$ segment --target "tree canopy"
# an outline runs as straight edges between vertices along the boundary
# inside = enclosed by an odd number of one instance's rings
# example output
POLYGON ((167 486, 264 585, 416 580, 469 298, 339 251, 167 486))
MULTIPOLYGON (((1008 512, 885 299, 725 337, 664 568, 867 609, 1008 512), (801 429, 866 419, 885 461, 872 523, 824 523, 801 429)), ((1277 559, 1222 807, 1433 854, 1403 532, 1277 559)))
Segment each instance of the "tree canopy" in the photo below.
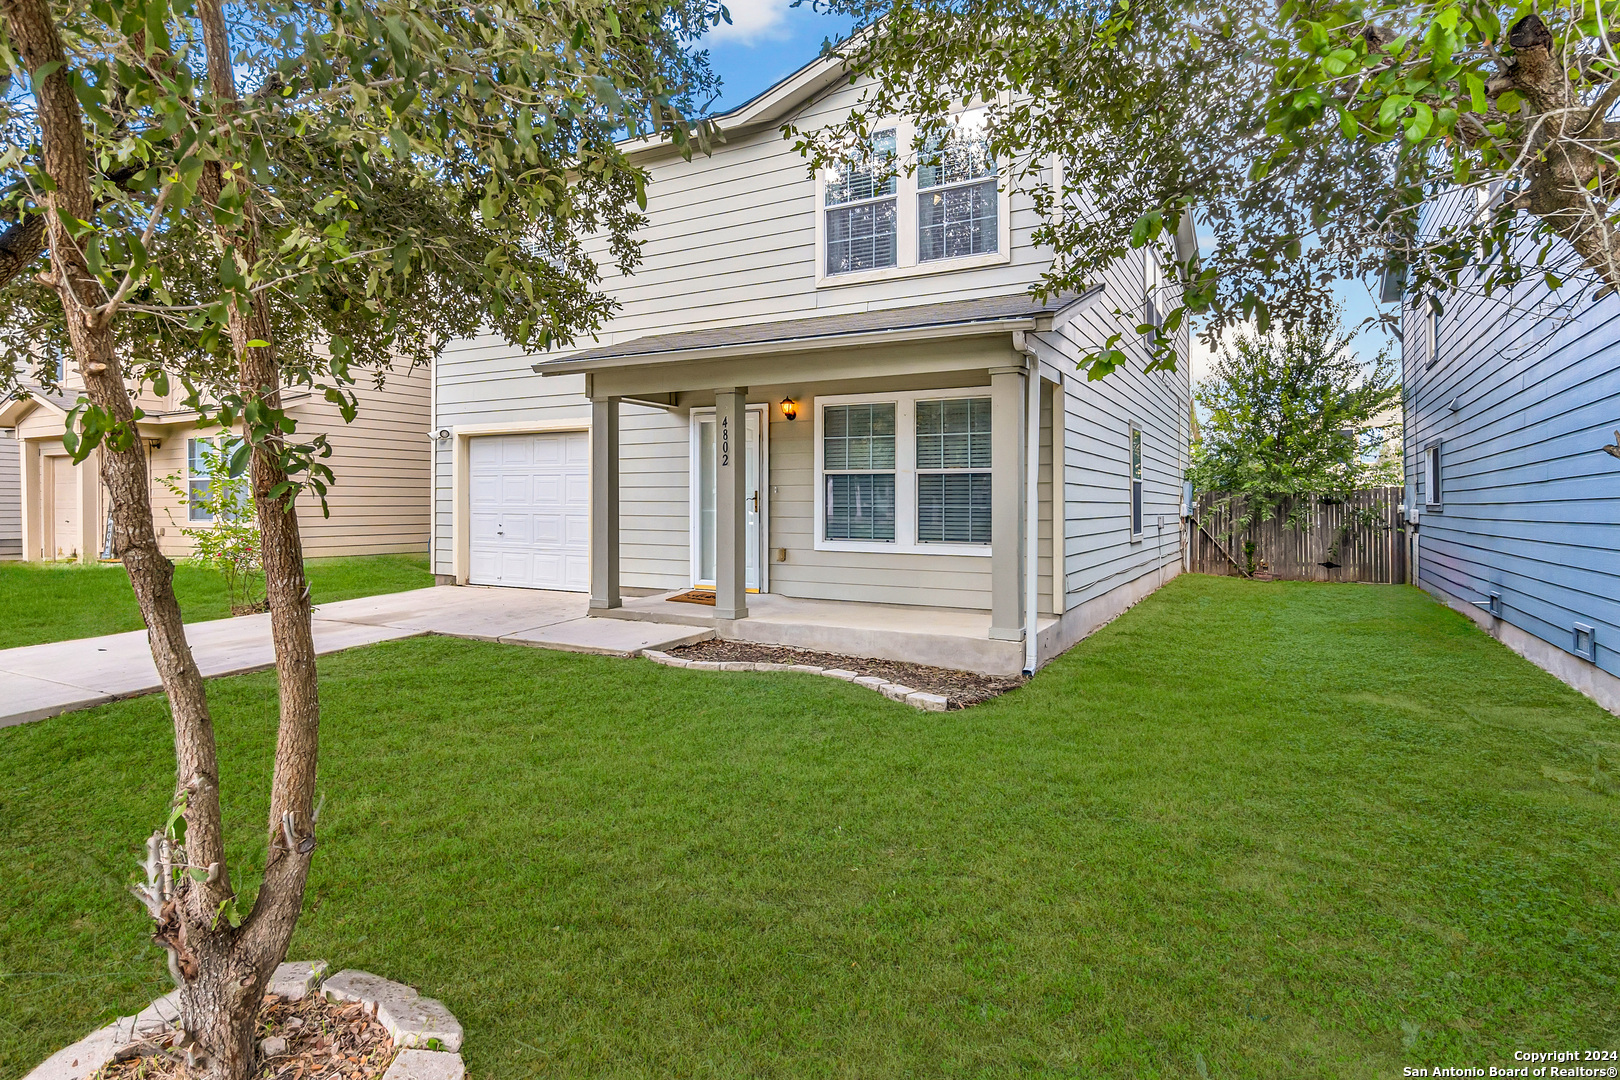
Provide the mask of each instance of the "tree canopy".
MULTIPOLYGON (((1161 327, 1141 327, 1156 340, 1155 367, 1174 364, 1173 334, 1189 316, 1201 314, 1211 335, 1251 321, 1260 331, 1316 317, 1332 305, 1335 282, 1389 273, 1412 293, 1464 289, 1494 291, 1541 272, 1598 288, 1616 285, 1616 126, 1607 116, 1620 94, 1615 46, 1620 0, 1551 7, 1430 0, 1289 0, 1285 3, 1118 0, 1102 5, 1050 0, 815 0, 818 6, 852 16, 859 28, 843 46, 855 70, 876 80, 863 108, 832 130, 794 133, 814 162, 834 161, 885 115, 914 114, 930 119, 924 133, 941 131, 952 108, 987 102, 990 146, 1011 167, 1005 182, 1032 195, 1045 216, 1034 237, 1056 253, 1040 291, 1078 292, 1122 253, 1157 243, 1193 213, 1203 236, 1200 256, 1180 263, 1161 245, 1166 276, 1183 291, 1161 327), (1462 213, 1435 205, 1459 187, 1481 193, 1462 213)), ((1106 349, 1089 358, 1093 376, 1107 374, 1120 357, 1106 349)))

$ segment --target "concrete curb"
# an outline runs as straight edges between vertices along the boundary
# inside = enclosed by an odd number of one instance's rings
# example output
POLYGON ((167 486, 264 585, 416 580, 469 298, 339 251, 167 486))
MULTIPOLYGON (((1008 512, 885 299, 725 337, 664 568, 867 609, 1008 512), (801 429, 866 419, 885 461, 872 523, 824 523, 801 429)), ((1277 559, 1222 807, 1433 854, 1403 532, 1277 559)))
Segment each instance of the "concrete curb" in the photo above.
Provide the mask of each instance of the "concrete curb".
POLYGON ((691 661, 679 658, 659 650, 646 649, 640 655, 662 666, 708 671, 790 672, 817 675, 838 679, 876 691, 886 697, 924 711, 945 712, 950 702, 946 696, 917 690, 899 683, 889 682, 874 676, 861 676, 844 669, 819 667, 814 665, 731 661, 691 661))
MULTIPOLYGON (((326 961, 283 962, 275 971, 265 992, 296 1001, 318 991, 331 1001, 362 1003, 388 1031, 398 1052, 382 1080, 463 1080, 466 1069, 459 1053, 463 1040, 462 1026, 440 1001, 422 997, 411 987, 350 968, 328 978, 326 961)), ((28 1080, 86 1080, 110 1062, 121 1048, 143 1036, 158 1034, 179 1022, 179 990, 159 998, 135 1016, 121 1018, 47 1058, 24 1078, 28 1080)))

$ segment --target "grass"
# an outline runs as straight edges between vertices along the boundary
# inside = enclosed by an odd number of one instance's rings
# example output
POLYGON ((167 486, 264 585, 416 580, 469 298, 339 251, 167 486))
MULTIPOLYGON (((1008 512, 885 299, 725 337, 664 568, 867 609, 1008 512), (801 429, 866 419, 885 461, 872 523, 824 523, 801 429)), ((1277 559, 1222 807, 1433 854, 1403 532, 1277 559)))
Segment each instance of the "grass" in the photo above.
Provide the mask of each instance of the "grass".
MULTIPOLYGON (((0 649, 135 630, 144 627, 127 575, 120 565, 97 564, 0 562, 0 649)), ((315 603, 403 591, 433 585, 426 555, 384 555, 376 556, 312 559, 305 565, 315 603)), ((230 617, 229 601, 222 575, 184 560, 176 565, 175 588, 186 622, 230 617)))
MULTIPOLYGON (((806 676, 697 673, 629 661, 429 637, 324 658, 321 788, 329 796, 302 922, 290 952, 401 979, 445 1000, 465 1024, 470 1074, 488 1077, 1352 1077, 1399 1076, 1403 1065, 1509 1064, 1516 1049, 1616 1048, 1620 1017, 1620 797, 1580 782, 1620 741, 1620 722, 1412 589, 1180 578, 1069 653, 1026 687, 964 713, 924 714, 843 683, 806 676)), ((154 696, 0 732, 0 971, 0 1076, 18 1076, 53 1049, 166 989, 159 956, 126 885, 143 835, 162 819, 173 779, 164 701, 154 696)), ((251 886, 266 810, 276 691, 261 673, 213 682, 234 879, 251 886)))

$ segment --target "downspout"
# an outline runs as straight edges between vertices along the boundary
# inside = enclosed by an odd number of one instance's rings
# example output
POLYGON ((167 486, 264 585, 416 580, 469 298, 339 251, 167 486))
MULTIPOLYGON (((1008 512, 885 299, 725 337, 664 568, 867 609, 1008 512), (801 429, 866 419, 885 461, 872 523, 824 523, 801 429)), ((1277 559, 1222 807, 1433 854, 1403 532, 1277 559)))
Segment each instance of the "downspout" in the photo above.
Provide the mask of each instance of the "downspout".
POLYGON ((1025 653, 1023 669, 1026 676, 1034 675, 1038 662, 1037 617, 1039 591, 1038 559, 1039 555, 1039 507, 1038 488, 1039 470, 1041 381, 1039 361, 1024 331, 1013 331, 1014 348, 1024 356, 1026 365, 1026 396, 1024 506, 1024 635, 1025 653))

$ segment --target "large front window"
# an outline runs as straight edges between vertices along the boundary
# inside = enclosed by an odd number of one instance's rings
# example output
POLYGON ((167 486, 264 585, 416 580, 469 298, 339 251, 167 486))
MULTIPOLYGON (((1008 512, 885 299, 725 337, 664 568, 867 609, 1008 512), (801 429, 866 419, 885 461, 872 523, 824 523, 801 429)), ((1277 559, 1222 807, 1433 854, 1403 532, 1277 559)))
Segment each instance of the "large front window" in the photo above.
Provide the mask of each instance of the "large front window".
POLYGON ((826 273, 832 275, 894 267, 897 260, 897 177, 895 169, 896 131, 889 129, 875 133, 863 155, 828 174, 825 185, 826 273))
POLYGON ((944 542, 989 544, 991 515, 990 432, 991 401, 985 397, 920 401, 916 402, 916 457, 918 496, 918 540, 922 543, 944 542))
POLYGON ((864 540, 893 541, 896 536, 896 406, 893 402, 826 407, 823 414, 823 465, 825 484, 825 538, 831 540, 864 540))
POLYGON ((946 395, 936 390, 821 400, 817 406, 818 548, 987 554, 991 540, 991 401, 988 396, 946 395))

